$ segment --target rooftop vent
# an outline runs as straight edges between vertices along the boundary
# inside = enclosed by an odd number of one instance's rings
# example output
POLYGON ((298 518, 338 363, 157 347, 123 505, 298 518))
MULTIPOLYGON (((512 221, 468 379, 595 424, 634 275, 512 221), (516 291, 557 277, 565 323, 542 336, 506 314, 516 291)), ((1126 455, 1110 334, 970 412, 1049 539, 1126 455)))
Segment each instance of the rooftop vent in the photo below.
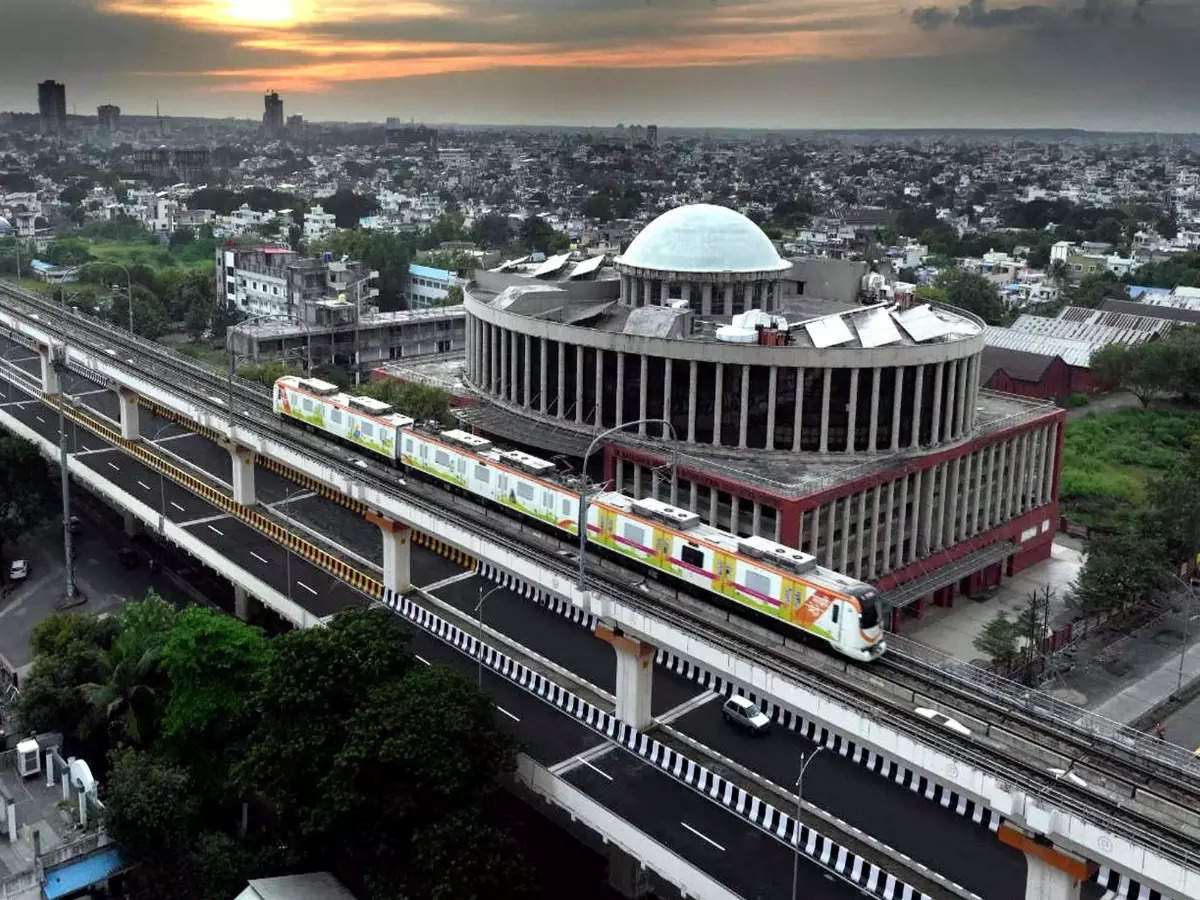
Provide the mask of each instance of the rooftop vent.
POLYGON ((816 568, 816 560, 814 556, 758 536, 738 540, 739 552, 746 556, 765 561, 777 566, 789 569, 798 573, 804 573, 816 568))
POLYGON ((681 530, 687 530, 699 524, 700 518, 696 513, 668 504, 653 498, 645 498, 633 501, 633 509, 637 512, 648 517, 665 523, 681 530))

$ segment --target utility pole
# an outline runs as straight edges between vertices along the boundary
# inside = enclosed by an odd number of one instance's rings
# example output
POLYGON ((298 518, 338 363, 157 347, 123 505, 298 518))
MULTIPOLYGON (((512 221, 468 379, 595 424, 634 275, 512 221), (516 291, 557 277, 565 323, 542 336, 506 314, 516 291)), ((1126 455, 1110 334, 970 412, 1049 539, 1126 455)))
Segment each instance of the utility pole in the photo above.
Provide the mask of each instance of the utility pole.
POLYGON ((58 377, 59 442, 62 504, 62 521, 64 545, 64 557, 66 605, 73 605, 76 595, 71 527, 69 470, 68 463, 67 434, 65 428, 65 378, 68 371, 65 362, 66 348, 64 344, 61 349, 61 360, 57 352, 53 364, 58 377))

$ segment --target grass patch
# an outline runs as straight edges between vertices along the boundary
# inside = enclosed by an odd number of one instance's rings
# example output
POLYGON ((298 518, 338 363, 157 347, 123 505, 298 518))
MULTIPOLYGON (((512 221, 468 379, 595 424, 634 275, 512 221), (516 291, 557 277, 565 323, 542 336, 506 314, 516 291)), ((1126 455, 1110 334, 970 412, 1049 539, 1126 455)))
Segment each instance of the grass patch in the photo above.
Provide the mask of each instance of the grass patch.
POLYGON ((228 367, 227 357, 224 350, 215 348, 206 343, 185 343, 172 346, 174 350, 183 355, 198 361, 218 371, 225 372, 228 367))
POLYGON ((1113 528, 1125 512, 1145 501, 1147 482, 1179 461, 1200 438, 1200 413, 1153 409, 1129 409, 1085 417, 1068 423, 1066 428, 1060 498, 1063 513, 1068 519, 1100 528, 1113 528))
POLYGON ((141 241, 124 241, 105 239, 96 239, 88 242, 88 250, 96 260, 113 262, 129 267, 144 266, 159 270, 177 267, 184 270, 209 272, 213 269, 214 259, 211 242, 196 242, 191 245, 170 249, 164 244, 141 241))

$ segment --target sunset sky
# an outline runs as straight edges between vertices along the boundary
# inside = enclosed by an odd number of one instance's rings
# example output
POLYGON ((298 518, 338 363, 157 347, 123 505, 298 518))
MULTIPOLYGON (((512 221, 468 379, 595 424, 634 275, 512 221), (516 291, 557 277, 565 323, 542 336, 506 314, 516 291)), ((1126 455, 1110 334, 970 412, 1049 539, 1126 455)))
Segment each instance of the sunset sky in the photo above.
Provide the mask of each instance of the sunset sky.
POLYGON ((1059 126, 1186 131, 1200 130, 1200 4, 1193 0, 1076 0, 1005 5, 991 0, 905 6, 885 0, 311 0, 0 0, 6 40, 0 59, 0 109, 36 111, 36 82, 49 77, 66 82, 68 107, 92 115, 98 103, 115 102, 127 113, 152 113, 157 98, 166 114, 260 117, 263 90, 276 89, 284 96, 285 112, 313 119, 376 120, 392 115, 432 122, 606 124, 655 121, 663 125, 797 127, 1059 126))

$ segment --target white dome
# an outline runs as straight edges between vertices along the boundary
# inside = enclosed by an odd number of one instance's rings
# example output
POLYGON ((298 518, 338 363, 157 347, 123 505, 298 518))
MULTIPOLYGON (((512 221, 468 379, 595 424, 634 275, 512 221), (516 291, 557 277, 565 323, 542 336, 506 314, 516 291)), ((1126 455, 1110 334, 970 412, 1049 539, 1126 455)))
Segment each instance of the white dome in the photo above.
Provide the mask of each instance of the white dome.
POLYGON ((786 270, 791 265, 779 256, 770 240, 754 222, 735 210, 715 205, 696 204, 675 208, 661 215, 646 226, 616 261, 627 266, 653 270, 683 272, 757 272, 786 270))

